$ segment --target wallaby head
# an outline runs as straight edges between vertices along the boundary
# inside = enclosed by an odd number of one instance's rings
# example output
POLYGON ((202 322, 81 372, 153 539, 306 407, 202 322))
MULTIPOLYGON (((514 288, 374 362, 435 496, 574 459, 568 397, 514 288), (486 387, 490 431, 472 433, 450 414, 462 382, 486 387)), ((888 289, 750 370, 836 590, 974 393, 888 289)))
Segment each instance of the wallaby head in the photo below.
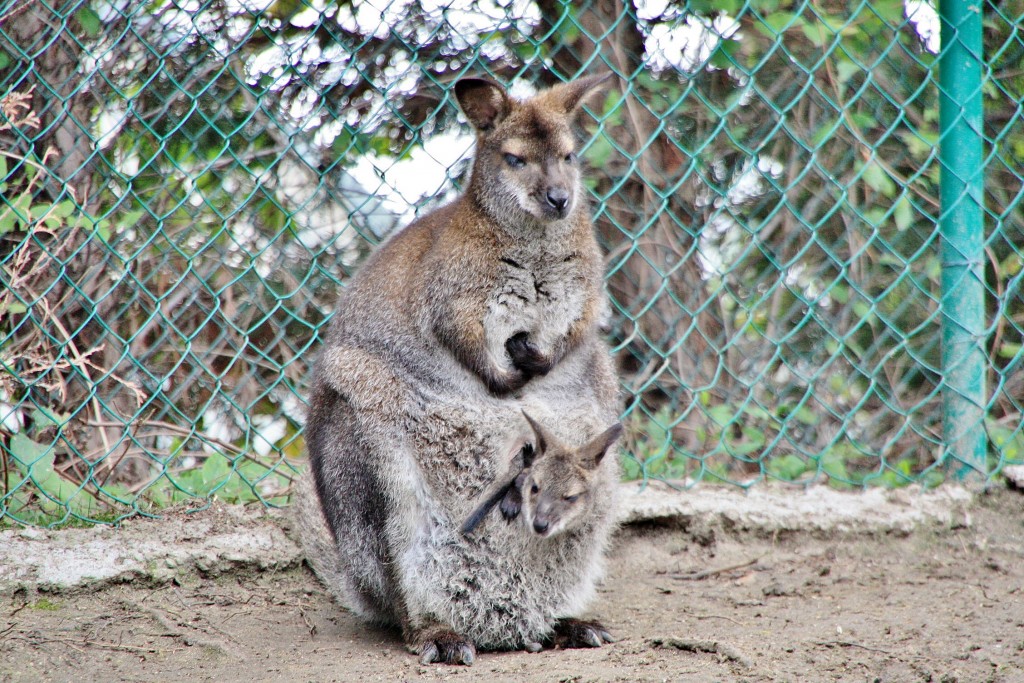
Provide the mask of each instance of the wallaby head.
POLYGON ((478 133, 476 153, 469 191, 478 204, 493 220, 506 225, 518 225, 531 220, 544 224, 567 218, 579 204, 581 178, 573 125, 586 96, 611 75, 604 74, 583 78, 548 89, 525 101, 514 100, 499 84, 480 78, 463 78, 454 84, 455 95, 461 108, 478 133))
POLYGON ((604 432, 579 448, 571 448, 559 441, 531 417, 524 413, 534 432, 535 442, 532 459, 524 473, 522 484, 522 511, 527 527, 540 536, 552 536, 577 526, 600 501, 593 501, 593 479, 600 463, 623 431, 622 423, 616 423, 604 432))

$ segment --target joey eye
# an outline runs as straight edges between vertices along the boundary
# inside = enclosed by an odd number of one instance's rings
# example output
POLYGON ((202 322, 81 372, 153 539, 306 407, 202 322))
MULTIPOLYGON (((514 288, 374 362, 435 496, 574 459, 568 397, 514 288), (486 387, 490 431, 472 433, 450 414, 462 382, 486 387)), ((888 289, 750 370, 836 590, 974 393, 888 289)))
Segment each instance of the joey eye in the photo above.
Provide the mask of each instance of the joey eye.
POLYGON ((520 168, 524 166, 526 162, 523 158, 516 155, 509 153, 504 154, 504 159, 508 166, 512 168, 520 168))
POLYGON ((577 502, 580 497, 579 494, 574 495, 564 496, 564 501, 571 504, 577 502))
POLYGON ((538 493, 540 489, 538 484, 534 483, 531 487, 531 492, 532 494, 536 494, 538 493))
POLYGON ((565 161, 571 164, 577 163, 578 158, 576 152, 569 152, 564 158, 565 161))

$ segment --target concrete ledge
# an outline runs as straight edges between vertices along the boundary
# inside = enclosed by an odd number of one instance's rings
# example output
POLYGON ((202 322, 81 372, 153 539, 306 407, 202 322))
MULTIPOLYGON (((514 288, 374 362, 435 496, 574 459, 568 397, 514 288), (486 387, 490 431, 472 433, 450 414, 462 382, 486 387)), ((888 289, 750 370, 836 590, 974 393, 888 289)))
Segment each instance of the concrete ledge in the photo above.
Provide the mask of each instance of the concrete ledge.
POLYGON ((652 482, 642 490, 637 484, 623 484, 620 509, 622 523, 669 518, 696 519, 741 531, 768 533, 788 531, 859 533, 886 532, 909 532, 920 525, 966 523, 965 511, 974 496, 966 489, 955 486, 945 486, 928 491, 915 487, 892 490, 876 488, 854 492, 842 492, 823 486, 814 486, 807 489, 760 484, 746 491, 732 487, 699 486, 689 490, 679 491, 659 482, 652 482))
POLYGON ((214 505, 211 509, 192 514, 170 513, 160 520, 137 518, 127 520, 116 528, 102 525, 86 528, 55 530, 28 528, 0 532, 0 595, 18 590, 60 591, 108 583, 141 580, 162 583, 179 576, 197 572, 215 575, 246 567, 269 570, 286 568, 301 561, 301 553, 297 545, 286 536, 278 513, 238 506, 214 505))
MULTIPOLYGON (((218 504, 198 513, 169 512, 160 520, 133 518, 115 528, 100 525, 83 529, 50 530, 31 528, 0 531, 0 595, 23 589, 31 591, 64 591, 132 580, 161 583, 196 573, 215 575, 243 569, 278 570, 298 564, 302 558, 300 547, 285 534, 287 512, 218 504)), ((620 511, 623 523, 668 519, 695 520, 702 525, 756 533, 787 531, 851 533, 908 532, 921 525, 965 523, 965 510, 972 497, 966 490, 950 486, 927 492, 911 489, 891 491, 876 489, 849 494, 818 486, 805 490, 759 485, 746 492, 734 488, 703 486, 681 492, 655 482, 642 490, 635 484, 623 484, 620 511)))

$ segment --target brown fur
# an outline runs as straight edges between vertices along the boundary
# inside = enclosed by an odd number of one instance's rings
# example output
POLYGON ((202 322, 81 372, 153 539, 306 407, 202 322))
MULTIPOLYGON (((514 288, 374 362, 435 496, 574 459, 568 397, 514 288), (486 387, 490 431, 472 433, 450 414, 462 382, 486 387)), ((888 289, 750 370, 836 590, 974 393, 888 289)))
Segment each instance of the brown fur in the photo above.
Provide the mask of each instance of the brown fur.
POLYGON ((607 306, 602 291, 603 265, 582 194, 579 165, 572 156, 572 124, 581 101, 602 79, 589 78, 545 91, 522 103, 511 99, 500 86, 478 79, 463 79, 454 87, 461 106, 478 131, 476 160, 466 193, 451 204, 421 217, 379 247, 350 282, 337 306, 313 379, 306 430, 313 480, 302 485, 315 490, 319 505, 299 504, 299 523, 311 564, 346 605, 369 620, 400 625, 409 644, 427 660, 469 663, 476 649, 531 647, 549 640, 563 621, 579 613, 594 594, 614 516, 617 457, 605 457, 588 484, 602 503, 573 532, 545 538, 484 520, 484 531, 471 539, 460 534, 458 520, 465 519, 482 493, 510 468, 530 434, 522 429, 521 408, 526 407, 554 433, 571 443, 591 438, 617 417, 617 383, 607 348, 596 327, 607 306))
POLYGON ((479 79, 464 79, 456 84, 456 93, 471 122, 478 128, 477 150, 468 191, 453 203, 418 219, 380 248, 363 267, 358 281, 373 283, 375 300, 402 318, 403 327, 427 334, 484 383, 493 394, 503 395, 519 389, 533 376, 545 374, 594 330, 602 311, 603 264, 582 194, 578 161, 566 159, 575 156, 572 118, 582 96, 602 79, 590 78, 560 86, 522 104, 509 98, 499 86, 479 79), (513 336, 526 333, 525 347, 514 357, 505 345, 513 336), (564 216, 546 200, 549 193, 566 195, 564 216), (504 155, 513 153, 524 162, 521 167, 511 167, 504 155))

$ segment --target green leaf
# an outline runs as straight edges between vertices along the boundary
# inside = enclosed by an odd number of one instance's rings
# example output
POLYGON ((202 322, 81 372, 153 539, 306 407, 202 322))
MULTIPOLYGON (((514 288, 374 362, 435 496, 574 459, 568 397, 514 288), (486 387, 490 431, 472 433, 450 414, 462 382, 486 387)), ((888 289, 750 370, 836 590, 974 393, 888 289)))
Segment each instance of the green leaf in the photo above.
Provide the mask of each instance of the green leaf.
POLYGON ((715 12, 718 8, 718 3, 714 2, 711 0, 691 0, 687 5, 689 10, 695 13, 707 16, 715 12))
POLYGON ((103 242, 108 243, 111 235, 110 224, 110 220, 103 219, 96 223, 95 233, 103 242))
POLYGON ((228 476, 231 470, 228 459, 225 456, 218 454, 209 455, 200 470, 202 483, 206 486, 206 491, 222 483, 228 476))
POLYGON ((45 407, 37 407, 32 411, 31 416, 32 420, 37 428, 43 428, 51 426, 59 427, 65 424, 67 417, 51 410, 45 407))
POLYGON ((1003 342, 998 349, 997 353, 1000 357, 1010 359, 1016 358, 1019 355, 1024 351, 1024 345, 1016 343, 1007 342, 1003 342))
POLYGON ((755 25, 761 32, 770 37, 774 38, 779 36, 788 29, 795 27, 804 28, 807 23, 802 17, 791 12, 779 11, 762 18, 762 21, 755 25))
POLYGON ((23 193, 17 197, 10 204, 15 216, 15 223, 26 224, 32 220, 32 196, 28 193, 23 193))
POLYGON ((146 211, 141 209, 128 212, 122 216, 118 217, 117 221, 119 225, 129 227, 135 226, 143 217, 147 215, 146 211))
POLYGON ((867 184, 873 189, 886 197, 891 197, 895 195, 896 191, 896 185, 882 167, 876 161, 872 161, 864 166, 862 177, 867 184))
POLYGON ((52 214, 61 218, 67 218, 76 212, 77 208, 73 202, 69 200, 61 201, 53 207, 52 214))
POLYGON ((590 165, 596 168, 601 168, 605 166, 610 158, 613 151, 612 145, 604 135, 598 135, 593 138, 592 143, 588 146, 584 152, 584 156, 590 165))
POLYGON ((898 230, 903 231, 911 226, 914 218, 912 206, 906 196, 902 196, 896 204, 893 211, 893 218, 898 230))
POLYGON ((835 36, 819 23, 808 23, 804 22, 800 27, 803 33, 812 45, 819 48, 828 43, 830 39, 835 36))
POLYGON ((0 235, 6 234, 15 230, 18 224, 16 216, 14 212, 8 208, 0 210, 0 235))
POLYGON ((854 301, 853 309, 856 316, 861 319, 866 319, 873 315, 872 307, 869 303, 862 300, 854 301))
POLYGON ((806 406, 801 406, 793 415, 800 423, 811 426, 819 424, 820 419, 817 413, 806 406))
POLYGON ((76 12, 75 17, 85 33, 92 37, 99 36, 102 32, 102 23, 100 17, 94 10, 86 5, 76 12))
POLYGON ((904 22, 904 15, 905 9, 904 0, 872 0, 871 5, 871 9, 892 27, 900 27, 904 22))
POLYGON ((841 84, 844 84, 848 81, 855 75, 864 73, 864 70, 860 65, 848 60, 841 60, 837 66, 837 72, 838 78, 841 84))
POLYGON ((710 59, 710 63, 714 66, 721 69, 727 69, 736 65, 738 61, 734 56, 740 48, 739 41, 728 39, 724 39, 719 42, 710 59))
POLYGON ((27 310, 27 306, 18 302, 14 302, 6 305, 0 305, 0 314, 13 315, 24 314, 27 310))
POLYGON ((767 470, 770 475, 786 481, 792 481, 800 477, 808 468, 808 463, 800 457, 794 454, 790 454, 772 459, 767 463, 767 470))
POLYGON ((622 472, 622 479, 627 481, 639 479, 641 475, 641 465, 635 457, 627 456, 622 459, 623 474, 622 472))
POLYGON ((735 418, 735 412, 732 407, 725 405, 718 405, 707 409, 707 416, 720 426, 725 426, 731 423, 735 418))
MULTIPOLYGON (((78 486, 60 476, 54 469, 55 448, 51 445, 40 444, 27 437, 22 431, 11 438, 10 449, 17 467, 30 478, 37 488, 53 501, 65 503, 73 498, 78 490, 78 486)), ((52 504, 43 503, 43 510, 52 509, 52 504)))
POLYGON ((54 453, 53 447, 35 442, 22 432, 18 432, 11 438, 9 447, 11 455, 13 455, 15 463, 26 475, 33 476, 37 474, 45 475, 47 471, 52 472, 54 453))
POLYGON ((716 16, 720 13, 724 13, 735 18, 737 12, 746 4, 740 0, 691 0, 688 4, 689 11, 707 16, 716 16))
POLYGON ((763 432, 749 427, 742 428, 742 438, 738 439, 726 439, 726 449, 731 455, 741 457, 749 455, 762 449, 767 441, 767 438, 763 432))

